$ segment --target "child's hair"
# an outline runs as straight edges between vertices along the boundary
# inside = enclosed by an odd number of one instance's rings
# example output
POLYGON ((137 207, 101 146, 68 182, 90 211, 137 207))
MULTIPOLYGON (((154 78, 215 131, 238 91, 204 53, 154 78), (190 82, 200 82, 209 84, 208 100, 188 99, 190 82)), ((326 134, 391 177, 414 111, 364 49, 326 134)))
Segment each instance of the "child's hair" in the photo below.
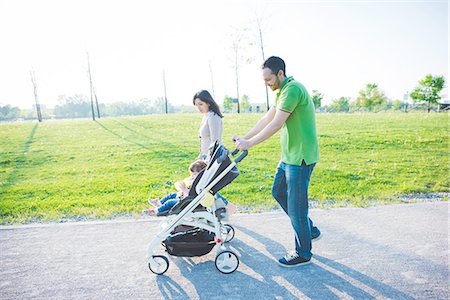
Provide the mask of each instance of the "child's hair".
POLYGON ((198 160, 194 162, 189 166, 189 171, 192 172, 198 173, 207 167, 207 164, 202 160, 198 160))

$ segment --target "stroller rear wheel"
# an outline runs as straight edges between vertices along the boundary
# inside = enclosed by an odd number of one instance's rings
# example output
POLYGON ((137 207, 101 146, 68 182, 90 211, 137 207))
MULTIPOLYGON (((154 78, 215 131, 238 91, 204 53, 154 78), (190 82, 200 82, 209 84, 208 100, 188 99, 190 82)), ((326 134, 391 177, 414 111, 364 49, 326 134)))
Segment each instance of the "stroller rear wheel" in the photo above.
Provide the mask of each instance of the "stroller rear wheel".
POLYGON ((215 260, 215 265, 216 267, 220 272, 225 274, 229 274, 233 272, 238 268, 239 264, 239 260, 237 256, 234 252, 227 250, 218 253, 215 260))
POLYGON ((148 266, 150 270, 151 271, 155 274, 160 275, 164 274, 168 269, 169 267, 169 261, 167 257, 160 255, 154 255, 153 258, 154 263, 148 263, 148 266))
POLYGON ((235 231, 234 227, 228 224, 224 224, 226 225, 223 225, 223 235, 222 239, 223 239, 225 243, 229 242, 233 239, 235 235, 235 231))

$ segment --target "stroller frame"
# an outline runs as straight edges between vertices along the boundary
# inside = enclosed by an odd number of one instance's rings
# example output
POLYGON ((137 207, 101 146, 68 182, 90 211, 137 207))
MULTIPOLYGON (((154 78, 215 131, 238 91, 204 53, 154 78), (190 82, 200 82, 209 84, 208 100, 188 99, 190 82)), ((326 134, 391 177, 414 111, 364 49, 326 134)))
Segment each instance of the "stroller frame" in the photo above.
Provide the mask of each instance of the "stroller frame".
POLYGON ((176 226, 181 225, 187 225, 202 228, 214 233, 214 237, 216 251, 215 264, 216 268, 222 273, 227 274, 234 272, 237 268, 239 264, 239 260, 237 256, 233 251, 225 249, 224 243, 230 241, 234 236, 234 229, 231 225, 223 224, 215 213, 216 207, 215 203, 206 211, 194 211, 197 206, 203 201, 207 193, 237 165, 241 160, 247 156, 248 150, 243 151, 234 161, 230 159, 240 151, 236 148, 231 155, 227 154, 231 161, 230 165, 225 168, 222 172, 201 190, 201 192, 176 215, 170 216, 169 219, 161 224, 159 232, 148 245, 147 260, 149 269, 155 274, 160 275, 166 272, 169 267, 169 261, 165 255, 155 255, 155 248, 161 244, 171 233, 176 226))

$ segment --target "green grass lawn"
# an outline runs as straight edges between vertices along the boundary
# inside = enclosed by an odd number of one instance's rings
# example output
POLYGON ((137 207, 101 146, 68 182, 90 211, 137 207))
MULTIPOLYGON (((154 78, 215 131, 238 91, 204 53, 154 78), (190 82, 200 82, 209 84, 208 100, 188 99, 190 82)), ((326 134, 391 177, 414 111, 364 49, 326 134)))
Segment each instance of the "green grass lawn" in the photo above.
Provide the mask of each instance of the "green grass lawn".
MULTIPOLYGON (((197 157, 199 147, 198 128, 201 118, 200 114, 173 114, 101 119, 96 122, 89 120, 66 120, 0 124, 0 224, 39 221, 52 221, 74 218, 80 219, 107 218, 123 214, 136 214, 147 207, 147 197, 160 197, 174 190, 173 182, 188 176, 187 166, 197 157)), ((310 198, 320 204, 332 201, 337 205, 369 206, 376 200, 385 203, 395 202, 400 194, 440 192, 449 192, 449 114, 423 113, 374 113, 370 114, 318 114, 317 118, 321 156, 313 174, 310 187, 310 198)), ((274 172, 280 156, 278 135, 250 150, 249 155, 240 165, 241 175, 231 184, 222 190, 222 194, 240 208, 267 209, 277 206, 270 193, 274 172)), ((233 134, 244 134, 262 116, 253 114, 225 115, 224 145, 230 148, 234 147, 230 139, 233 134)))

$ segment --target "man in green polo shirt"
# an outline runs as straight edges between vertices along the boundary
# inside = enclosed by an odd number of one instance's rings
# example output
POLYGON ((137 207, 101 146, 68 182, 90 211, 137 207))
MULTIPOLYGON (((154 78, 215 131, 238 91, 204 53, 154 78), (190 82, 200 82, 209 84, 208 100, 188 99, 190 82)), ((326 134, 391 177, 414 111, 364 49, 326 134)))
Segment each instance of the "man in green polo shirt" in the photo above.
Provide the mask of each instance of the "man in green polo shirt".
POLYGON ((271 107, 267 114, 243 137, 233 136, 237 149, 245 150, 265 141, 281 129, 281 160, 278 166, 272 188, 272 195, 289 217, 295 233, 295 252, 285 256, 278 261, 280 265, 287 267, 300 266, 311 262, 311 241, 320 238, 320 230, 314 226, 308 215, 308 188, 311 175, 315 165, 319 158, 319 150, 316 126, 314 104, 304 86, 290 77, 286 77, 286 67, 284 62, 281 58, 272 56, 266 60, 262 66, 263 76, 266 85, 277 92, 275 106, 271 107))

